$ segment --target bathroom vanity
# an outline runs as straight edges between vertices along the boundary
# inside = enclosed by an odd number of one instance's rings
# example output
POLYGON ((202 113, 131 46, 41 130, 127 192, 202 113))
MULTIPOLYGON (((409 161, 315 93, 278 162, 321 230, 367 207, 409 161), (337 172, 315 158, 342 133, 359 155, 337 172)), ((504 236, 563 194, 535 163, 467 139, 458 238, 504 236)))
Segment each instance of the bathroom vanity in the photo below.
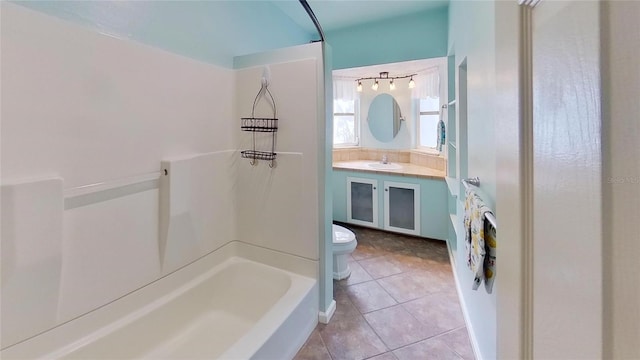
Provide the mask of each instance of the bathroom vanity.
POLYGON ((363 150, 334 151, 333 174, 333 220, 400 233, 436 239, 445 240, 448 235, 448 211, 447 186, 445 182, 445 172, 440 165, 437 156, 415 154, 407 151, 371 151, 363 150), (392 160, 385 165, 375 158, 381 158, 384 152, 392 160), (359 158, 356 160, 341 160, 345 158, 359 158))
POLYGON ((450 222, 447 185, 445 181, 447 162, 445 155, 448 149, 437 150, 436 122, 442 116, 440 99, 446 99, 446 86, 439 86, 439 78, 446 78, 446 58, 415 64, 402 64, 395 68, 386 66, 352 69, 334 70, 335 101, 340 104, 353 101, 353 112, 338 110, 334 115, 334 136, 333 163, 333 219, 337 221, 399 233, 443 240, 449 238, 450 222), (400 77, 389 80, 395 73, 407 75, 401 84, 400 77), (350 124, 343 118, 348 115, 353 116, 354 124, 350 124), (365 74, 379 72, 380 77, 369 77, 365 74), (417 79, 412 85, 414 75, 417 79))

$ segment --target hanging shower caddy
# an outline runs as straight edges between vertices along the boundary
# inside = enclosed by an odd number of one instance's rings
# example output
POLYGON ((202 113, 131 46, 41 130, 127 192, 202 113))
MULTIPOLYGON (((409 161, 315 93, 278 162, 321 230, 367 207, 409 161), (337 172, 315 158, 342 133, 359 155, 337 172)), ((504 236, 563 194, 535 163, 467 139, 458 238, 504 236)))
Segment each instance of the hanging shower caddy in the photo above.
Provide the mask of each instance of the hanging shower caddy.
POLYGON ((273 168, 276 155, 275 151, 276 133, 278 129, 278 121, 277 117, 276 104, 274 99, 268 88, 268 82, 264 76, 262 80, 262 85, 255 98, 253 104, 251 117, 241 118, 241 130, 244 131, 252 132, 252 142, 253 146, 251 150, 245 150, 241 151, 241 157, 251 159, 250 165, 256 165, 258 160, 266 160, 270 161, 269 166, 273 168), (262 97, 265 97, 265 101, 270 101, 273 109, 273 117, 269 118, 255 117, 256 106, 262 97), (256 149, 256 133, 271 133, 271 147, 270 151, 265 151, 256 149))

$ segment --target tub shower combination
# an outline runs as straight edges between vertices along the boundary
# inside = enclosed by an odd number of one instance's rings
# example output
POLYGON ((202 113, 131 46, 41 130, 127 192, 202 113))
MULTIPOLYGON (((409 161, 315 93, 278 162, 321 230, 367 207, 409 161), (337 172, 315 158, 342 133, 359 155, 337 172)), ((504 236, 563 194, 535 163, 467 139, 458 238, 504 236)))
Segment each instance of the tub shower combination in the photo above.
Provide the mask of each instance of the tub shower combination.
POLYGON ((5 184, 2 188, 3 238, 3 318, 1 358, 126 359, 138 358, 279 359, 292 358, 316 325, 318 316, 318 262, 301 257, 235 240, 223 242, 219 245, 202 245, 207 241, 196 227, 206 227, 204 219, 218 210, 215 206, 202 207, 202 200, 216 200, 208 197, 208 183, 217 166, 216 160, 227 161, 234 153, 212 153, 165 161, 159 174, 115 183, 98 184, 73 194, 62 192, 62 179, 49 179, 5 184), (36 246, 36 238, 48 232, 62 236, 62 212, 80 207, 127 198, 145 191, 156 191, 159 210, 158 252, 162 269, 161 276, 121 296, 75 316, 60 318, 60 281, 53 280, 61 271, 62 254, 57 239, 36 246), (30 209, 36 208, 51 220, 40 229, 30 228, 30 209), (41 296, 33 301, 15 302, 10 299, 27 299, 37 293, 38 283, 47 281, 41 296), (65 203, 65 210, 55 204, 65 203), (190 221, 184 221, 187 213, 190 221))

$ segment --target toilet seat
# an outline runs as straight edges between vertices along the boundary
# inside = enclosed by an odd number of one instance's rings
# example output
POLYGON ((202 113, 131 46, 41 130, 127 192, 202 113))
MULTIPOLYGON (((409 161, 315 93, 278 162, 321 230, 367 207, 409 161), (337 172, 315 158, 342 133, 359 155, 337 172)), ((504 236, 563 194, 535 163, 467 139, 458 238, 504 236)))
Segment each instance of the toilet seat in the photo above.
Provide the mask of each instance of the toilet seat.
POLYGON ((334 224, 332 225, 333 233, 333 251, 335 255, 340 255, 350 253, 354 251, 357 245, 356 237, 354 233, 350 230, 346 228, 339 225, 334 224))

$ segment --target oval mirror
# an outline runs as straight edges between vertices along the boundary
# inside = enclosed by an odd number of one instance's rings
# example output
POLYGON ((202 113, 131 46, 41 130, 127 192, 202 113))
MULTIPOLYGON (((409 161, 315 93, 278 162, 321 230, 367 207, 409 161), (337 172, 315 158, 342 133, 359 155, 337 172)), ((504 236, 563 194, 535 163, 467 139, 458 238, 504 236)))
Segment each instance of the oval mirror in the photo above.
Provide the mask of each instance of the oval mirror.
POLYGON ((378 141, 384 142, 388 142, 394 139, 400 128, 401 119, 402 119, 400 108, 393 96, 385 93, 377 95, 370 104, 368 114, 368 125, 371 132, 378 141))

